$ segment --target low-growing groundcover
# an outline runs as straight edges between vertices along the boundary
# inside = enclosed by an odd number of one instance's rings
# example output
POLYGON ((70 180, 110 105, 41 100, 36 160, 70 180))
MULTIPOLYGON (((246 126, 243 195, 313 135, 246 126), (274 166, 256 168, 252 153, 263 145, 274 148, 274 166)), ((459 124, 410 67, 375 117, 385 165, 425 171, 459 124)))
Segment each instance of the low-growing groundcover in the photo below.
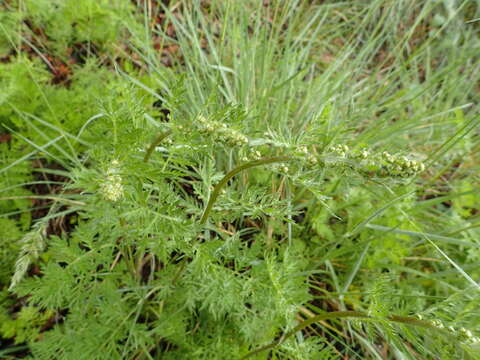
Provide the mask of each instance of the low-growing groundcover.
POLYGON ((294 1, 231 0, 189 1, 8 0, 0 4, 0 358, 79 359, 480 359, 479 116, 479 32, 480 4, 476 1, 294 1))

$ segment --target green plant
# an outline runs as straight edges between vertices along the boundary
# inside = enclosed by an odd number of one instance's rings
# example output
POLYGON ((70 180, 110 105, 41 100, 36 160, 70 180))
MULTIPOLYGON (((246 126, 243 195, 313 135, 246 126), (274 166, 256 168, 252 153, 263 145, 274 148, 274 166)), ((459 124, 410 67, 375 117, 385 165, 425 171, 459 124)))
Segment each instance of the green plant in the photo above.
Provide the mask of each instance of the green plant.
POLYGON ((479 345, 478 222, 475 199, 478 105, 473 104, 477 90, 470 80, 478 76, 479 68, 471 59, 479 45, 478 29, 464 22, 466 4, 444 5, 433 1, 328 3, 273 1, 269 4, 255 1, 196 1, 166 5, 143 2, 115 10, 105 4, 82 1, 78 13, 62 16, 75 2, 27 2, 24 15, 46 30, 55 52, 82 39, 110 52, 109 43, 128 39, 113 68, 93 57, 74 67, 69 85, 57 86, 40 61, 21 57, 4 66, 14 70, 0 77, 7 90, 0 116, 12 139, 5 143, 2 181, 16 192, 0 196, 10 237, 2 246, 2 295, 0 341, 7 354, 28 350, 34 359, 266 359, 413 358, 476 359, 479 345), (86 35, 84 26, 75 30, 74 21, 85 23, 101 18, 109 31, 86 35), (25 214, 32 200, 45 211, 16 218, 15 209, 25 214), (180 49, 169 56, 171 67, 164 67, 163 47, 180 49), (65 24, 68 34, 59 34, 58 24, 65 24), (53 13, 55 3, 62 11, 53 13))

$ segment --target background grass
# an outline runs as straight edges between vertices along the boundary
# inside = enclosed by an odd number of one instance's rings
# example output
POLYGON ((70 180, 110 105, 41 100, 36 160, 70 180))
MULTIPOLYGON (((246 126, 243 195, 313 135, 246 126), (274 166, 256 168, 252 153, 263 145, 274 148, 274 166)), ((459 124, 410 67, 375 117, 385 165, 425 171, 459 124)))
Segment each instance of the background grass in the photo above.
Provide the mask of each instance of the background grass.
POLYGON ((0 143, 2 159, 0 195, 0 358, 70 359, 224 359, 248 357, 262 359, 476 359, 479 352, 479 208, 479 26, 480 7, 477 1, 194 1, 5 1, 0 3, 0 143), (256 156, 298 156, 301 146, 322 159, 334 145, 347 145, 350 149, 406 155, 425 164, 426 170, 403 181, 360 176, 334 157, 325 167, 294 163, 256 167, 229 180, 204 227, 198 222, 215 185, 231 170, 256 156), (120 201, 109 201, 104 194, 113 159, 119 162, 123 193, 120 201), (227 135, 205 131, 199 117, 228 127, 227 135), (249 143, 233 146, 224 139, 232 130, 247 137, 249 143), (147 163, 144 152, 159 134, 173 133, 161 141, 147 163))

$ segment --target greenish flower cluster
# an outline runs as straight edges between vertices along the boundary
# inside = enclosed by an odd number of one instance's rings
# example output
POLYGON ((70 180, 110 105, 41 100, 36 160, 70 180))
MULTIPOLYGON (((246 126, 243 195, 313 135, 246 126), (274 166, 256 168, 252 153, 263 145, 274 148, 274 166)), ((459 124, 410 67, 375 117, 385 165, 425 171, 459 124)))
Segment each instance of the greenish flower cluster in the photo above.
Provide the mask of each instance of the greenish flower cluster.
MULTIPOLYGON (((480 343, 480 338, 477 337, 473 335, 473 333, 469 330, 463 327, 456 329, 452 326, 450 326, 446 327, 443 323, 443 322, 437 319, 431 321, 431 324, 436 327, 440 329, 445 329, 452 333, 453 335, 457 337, 458 340, 468 344, 475 344, 480 343)), ((416 316, 420 319, 421 319, 421 316, 416 316)))
POLYGON ((469 330, 462 327, 457 332, 457 336, 459 337, 460 341, 462 341, 469 344, 480 344, 480 338, 473 335, 473 333, 469 330))
MULTIPOLYGON (((303 162, 309 168, 316 169, 318 166, 325 167, 342 169, 349 168, 364 176, 371 177, 380 177, 407 178, 415 175, 425 170, 425 166, 422 162, 410 159, 402 155, 391 154, 387 152, 377 153, 373 153, 367 149, 352 150, 346 145, 338 144, 331 147, 321 155, 317 154, 314 148, 310 149, 307 145, 283 146, 283 155, 292 157, 303 162)), ((251 147, 247 154, 240 158, 242 162, 258 160, 263 157, 272 155, 262 153, 261 148, 253 149, 251 147)), ((287 167, 276 164, 273 168, 281 172, 285 173, 289 172, 287 167)))
POLYGON ((334 145, 329 150, 329 152, 339 158, 349 160, 359 172, 365 175, 380 177, 400 177, 405 178, 413 176, 425 170, 425 166, 422 162, 410 159, 402 155, 391 154, 385 151, 381 153, 372 153, 368 150, 364 149, 358 150, 350 150, 348 146, 344 145, 334 145))
POLYGON ((197 125, 199 126, 200 132, 206 135, 213 136, 217 140, 228 145, 233 146, 239 146, 244 145, 248 143, 248 139, 246 136, 235 130, 230 128, 224 123, 212 120, 207 120, 204 116, 200 115, 197 119, 197 125))
POLYGON ((246 162, 250 161, 257 160, 261 159, 263 157, 262 153, 258 150, 253 150, 251 148, 247 156, 243 156, 241 159, 241 161, 246 162))
POLYGON ((306 145, 302 145, 296 148, 296 155, 298 156, 302 156, 310 166, 314 166, 318 164, 318 161, 316 156, 311 153, 306 145))
POLYGON ((122 183, 122 179, 119 173, 120 165, 118 160, 113 160, 110 165, 106 172, 106 177, 104 181, 101 185, 101 191, 104 198, 110 201, 114 201, 114 202, 118 200, 122 197, 124 193, 124 189, 122 183))

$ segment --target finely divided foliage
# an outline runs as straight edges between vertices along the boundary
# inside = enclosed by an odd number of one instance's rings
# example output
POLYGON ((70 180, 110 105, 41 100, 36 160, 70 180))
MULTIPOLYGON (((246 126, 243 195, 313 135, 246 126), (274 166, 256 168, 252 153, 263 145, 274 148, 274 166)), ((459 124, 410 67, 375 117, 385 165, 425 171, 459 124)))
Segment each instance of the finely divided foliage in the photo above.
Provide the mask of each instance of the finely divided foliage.
POLYGON ((71 359, 478 359, 480 352, 480 253, 478 173, 480 161, 478 102, 480 4, 469 1, 279 1, 234 0, 182 1, 10 0, 0 5, 0 358, 71 359))

